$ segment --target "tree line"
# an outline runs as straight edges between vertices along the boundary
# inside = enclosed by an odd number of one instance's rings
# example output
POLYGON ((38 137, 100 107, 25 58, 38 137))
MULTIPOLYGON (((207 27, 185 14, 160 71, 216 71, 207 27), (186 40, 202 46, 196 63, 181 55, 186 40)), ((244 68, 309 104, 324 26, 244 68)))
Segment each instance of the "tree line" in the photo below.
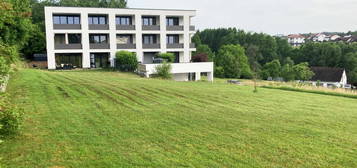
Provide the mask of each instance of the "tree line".
POLYGON ((329 42, 319 43, 309 42, 297 48, 292 47, 285 39, 271 36, 267 34, 261 33, 248 32, 234 28, 220 28, 218 29, 207 29, 196 33, 192 40, 197 46, 197 50, 196 54, 206 54, 209 60, 215 62, 215 68, 216 76, 229 78, 232 77, 251 78, 254 73, 258 73, 261 78, 265 79, 269 77, 281 77, 287 80, 307 80, 312 75, 306 67, 312 66, 335 67, 346 69, 350 83, 357 83, 357 43, 350 44, 341 42, 337 43, 329 42), (241 65, 235 70, 231 69, 234 67, 233 62, 237 65, 241 65), (226 54, 240 54, 234 58, 226 54), (231 49, 234 45, 236 49, 233 53, 231 49))

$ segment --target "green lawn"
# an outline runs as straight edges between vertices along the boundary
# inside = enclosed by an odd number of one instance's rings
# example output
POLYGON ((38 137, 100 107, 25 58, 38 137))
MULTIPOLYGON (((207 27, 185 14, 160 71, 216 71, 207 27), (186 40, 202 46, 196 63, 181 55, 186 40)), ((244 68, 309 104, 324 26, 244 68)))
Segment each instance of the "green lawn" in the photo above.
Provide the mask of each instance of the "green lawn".
POLYGON ((24 108, 26 117, 20 135, 12 139, 8 139, 1 145, 0 152, 4 164, 10 167, 101 167, 105 168, 112 167, 284 167, 357 167, 357 100, 348 98, 270 89, 261 89, 255 94, 252 87, 231 85, 220 82, 215 83, 201 82, 178 82, 139 78, 135 75, 113 72, 86 71, 68 72, 54 72, 24 69, 16 73, 11 79, 8 92, 12 95, 13 101, 24 108))

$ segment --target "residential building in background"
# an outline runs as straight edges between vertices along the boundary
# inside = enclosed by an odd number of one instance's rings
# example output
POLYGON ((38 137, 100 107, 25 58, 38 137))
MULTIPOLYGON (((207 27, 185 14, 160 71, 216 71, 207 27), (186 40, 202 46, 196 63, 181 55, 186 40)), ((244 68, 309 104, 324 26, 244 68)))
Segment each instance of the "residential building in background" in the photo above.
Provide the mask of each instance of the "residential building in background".
POLYGON ((190 41, 195 32, 195 27, 191 23, 191 19, 196 15, 196 11, 192 10, 165 10, 145 9, 93 8, 71 7, 45 7, 46 34, 48 63, 48 69, 57 69, 69 64, 78 68, 100 68, 113 67, 115 64, 115 55, 117 51, 124 50, 136 53, 139 64, 138 72, 148 77, 155 74, 155 69, 159 64, 154 63, 155 56, 159 53, 173 53, 176 57, 175 62, 171 64, 174 79, 179 81, 200 80, 202 73, 207 74, 208 80, 213 81, 213 62, 191 63, 192 52, 196 51, 195 45, 190 41))
POLYGON ((347 85, 347 77, 346 72, 343 68, 339 68, 321 67, 311 67, 311 71, 314 72, 314 75, 311 80, 311 83, 315 86, 319 83, 321 86, 326 87, 339 87, 337 88, 346 87, 347 85))
POLYGON ((292 35, 288 35, 287 38, 289 44, 295 47, 301 46, 301 45, 305 43, 305 37, 303 35, 299 34, 290 34, 292 35))

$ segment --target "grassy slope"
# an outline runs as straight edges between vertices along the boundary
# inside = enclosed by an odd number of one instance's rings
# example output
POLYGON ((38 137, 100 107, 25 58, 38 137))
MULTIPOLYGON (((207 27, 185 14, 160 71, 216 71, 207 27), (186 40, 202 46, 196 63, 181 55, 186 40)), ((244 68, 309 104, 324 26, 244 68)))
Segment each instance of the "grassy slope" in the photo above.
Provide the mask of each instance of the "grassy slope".
POLYGON ((185 83, 138 78, 133 75, 108 72, 51 72, 35 70, 21 70, 10 82, 9 92, 15 95, 14 101, 25 108, 26 118, 21 135, 12 140, 7 140, 0 149, 4 162, 11 167, 121 167, 129 166, 146 167, 311 167, 357 167, 357 104, 355 99, 268 89, 260 89, 259 93, 254 94, 251 87, 230 85, 219 83, 213 84, 200 82, 196 83, 185 83))

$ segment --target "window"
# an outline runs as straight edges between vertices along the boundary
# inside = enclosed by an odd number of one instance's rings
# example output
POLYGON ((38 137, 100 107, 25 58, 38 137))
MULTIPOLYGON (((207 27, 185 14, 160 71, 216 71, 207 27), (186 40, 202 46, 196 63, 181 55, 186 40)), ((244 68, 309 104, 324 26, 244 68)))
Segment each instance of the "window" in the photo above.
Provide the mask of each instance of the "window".
POLYGON ((55 42, 55 44, 65 44, 66 43, 65 40, 65 34, 55 34, 54 40, 55 42))
POLYGON ((93 35, 90 35, 89 39, 90 41, 90 43, 108 43, 108 35, 102 34, 97 34, 93 35))
POLYGON ((105 16, 89 16, 88 19, 88 23, 91 24, 103 24, 101 25, 107 24, 107 17, 105 16))
POLYGON ((167 44, 172 44, 179 43, 179 36, 177 35, 167 35, 167 44))
POLYGON ((119 25, 132 25, 132 20, 130 16, 119 16, 117 17, 116 18, 116 24, 119 25))
POLYGON ((143 35, 143 44, 156 44, 157 40, 156 35, 143 35))
POLYGON ((81 44, 81 34, 68 34, 68 43, 71 44, 81 44))
POLYGON ((133 40, 132 35, 118 35, 117 34, 116 39, 117 44, 132 44, 133 42, 133 40))
POLYGON ((145 26, 156 25, 156 18, 154 17, 143 17, 142 20, 142 24, 145 26))
POLYGON ((169 17, 165 20, 167 21, 167 26, 178 26, 179 24, 179 18, 175 17, 169 17))
POLYGON ((53 24, 80 24, 80 16, 63 15, 54 15, 53 18, 53 24))

